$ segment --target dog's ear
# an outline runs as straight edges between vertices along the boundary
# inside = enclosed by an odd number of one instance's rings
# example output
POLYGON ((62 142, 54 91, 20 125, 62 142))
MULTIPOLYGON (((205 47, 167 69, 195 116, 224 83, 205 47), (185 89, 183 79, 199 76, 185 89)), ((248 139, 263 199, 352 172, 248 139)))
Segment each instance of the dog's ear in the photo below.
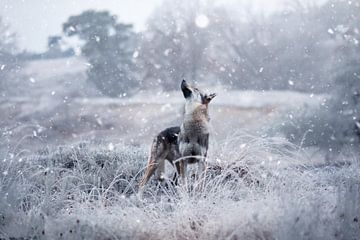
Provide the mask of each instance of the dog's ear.
POLYGON ((185 80, 182 80, 181 87, 181 89, 185 98, 187 98, 191 97, 192 92, 190 88, 190 87, 185 80))
POLYGON ((210 103, 211 100, 215 97, 217 96, 215 95, 217 94, 213 93, 209 95, 206 94, 203 96, 202 97, 203 104, 207 104, 210 103))

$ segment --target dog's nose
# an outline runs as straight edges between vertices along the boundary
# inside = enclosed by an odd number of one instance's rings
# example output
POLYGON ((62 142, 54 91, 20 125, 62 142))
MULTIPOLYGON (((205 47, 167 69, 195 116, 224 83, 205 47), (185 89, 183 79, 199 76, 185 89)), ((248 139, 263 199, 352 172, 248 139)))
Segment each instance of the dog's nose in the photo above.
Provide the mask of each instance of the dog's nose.
POLYGON ((181 88, 183 89, 184 88, 188 88, 188 84, 187 83, 184 78, 181 83, 181 88))

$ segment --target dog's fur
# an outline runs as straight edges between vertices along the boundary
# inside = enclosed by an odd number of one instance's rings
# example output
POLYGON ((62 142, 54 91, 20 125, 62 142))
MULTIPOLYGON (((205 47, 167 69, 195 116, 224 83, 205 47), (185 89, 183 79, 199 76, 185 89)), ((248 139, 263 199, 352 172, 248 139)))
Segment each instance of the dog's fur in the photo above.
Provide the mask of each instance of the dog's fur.
POLYGON ((140 183, 140 187, 143 188, 144 186, 155 172, 157 169, 157 179, 162 180, 163 178, 165 159, 169 161, 173 165, 175 164, 177 172, 181 177, 185 184, 185 180, 187 164, 199 163, 199 169, 201 172, 205 171, 205 161, 207 156, 209 137, 209 120, 208 105, 212 99, 216 96, 215 94, 205 95, 198 89, 189 85, 184 79, 181 84, 181 88, 186 102, 185 104, 184 119, 181 127, 174 127, 168 128, 158 134, 154 139, 152 145, 145 175, 140 183))
POLYGON ((208 105, 212 99, 217 95, 215 94, 209 94, 211 95, 204 94, 198 89, 189 85, 184 79, 181 84, 181 88, 185 99, 185 110, 183 123, 180 128, 180 132, 178 141, 180 154, 181 158, 180 163, 180 175, 184 184, 185 180, 187 168, 187 164, 198 163, 200 173, 204 172, 206 167, 205 164, 207 155, 209 139, 209 121, 210 119, 208 109, 208 105))
POLYGON ((180 132, 180 127, 172 127, 164 130, 157 135, 153 140, 148 161, 146 170, 143 178, 140 183, 140 187, 144 187, 144 186, 155 172, 157 170, 156 176, 159 181, 163 180, 164 167, 165 163, 165 159, 169 161, 172 165, 175 163, 178 173, 180 169, 180 163, 174 161, 180 157, 178 142, 178 136, 180 132))

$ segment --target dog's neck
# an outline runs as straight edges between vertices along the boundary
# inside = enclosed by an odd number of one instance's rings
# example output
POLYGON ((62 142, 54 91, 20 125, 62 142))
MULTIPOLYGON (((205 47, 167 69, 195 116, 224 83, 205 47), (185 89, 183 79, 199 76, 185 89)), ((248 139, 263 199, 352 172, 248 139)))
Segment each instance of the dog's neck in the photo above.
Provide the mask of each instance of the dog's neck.
POLYGON ((196 104, 192 103, 190 104, 185 104, 185 108, 184 121, 194 121, 209 122, 210 118, 209 117, 208 108, 208 104, 204 104, 198 103, 196 104))

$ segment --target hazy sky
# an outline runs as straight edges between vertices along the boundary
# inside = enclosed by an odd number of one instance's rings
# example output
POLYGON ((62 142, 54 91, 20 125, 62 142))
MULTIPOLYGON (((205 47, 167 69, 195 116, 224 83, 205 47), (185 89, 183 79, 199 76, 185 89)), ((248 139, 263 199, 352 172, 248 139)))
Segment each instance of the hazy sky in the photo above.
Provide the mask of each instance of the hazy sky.
POLYGON ((134 24, 136 29, 138 30, 143 28, 146 20, 149 16, 156 6, 160 4, 162 0, 0 0, 0 14, 5 22, 11 24, 11 30, 17 33, 18 37, 18 44, 22 50, 25 48, 34 51, 42 51, 46 49, 47 45, 47 36, 59 34, 62 32, 61 25, 67 20, 69 16, 79 14, 83 11, 88 9, 107 10, 118 16, 120 21, 134 24))
MULTIPOLYGON (((18 44, 21 49, 27 49, 31 51, 40 52, 45 50, 47 46, 47 39, 49 35, 56 35, 62 32, 61 25, 67 20, 69 16, 79 14, 85 10, 89 9, 108 10, 112 13, 118 16, 120 21, 127 23, 133 23, 136 30, 140 30, 144 28, 146 20, 152 12, 163 0, 0 0, 0 14, 5 22, 10 24, 11 30, 17 33, 18 37, 18 44)), ((286 0, 247 0, 256 4, 266 10, 274 8, 286 0)), ((229 4, 231 3, 244 2, 245 0, 226 0, 217 2, 229 4)))

